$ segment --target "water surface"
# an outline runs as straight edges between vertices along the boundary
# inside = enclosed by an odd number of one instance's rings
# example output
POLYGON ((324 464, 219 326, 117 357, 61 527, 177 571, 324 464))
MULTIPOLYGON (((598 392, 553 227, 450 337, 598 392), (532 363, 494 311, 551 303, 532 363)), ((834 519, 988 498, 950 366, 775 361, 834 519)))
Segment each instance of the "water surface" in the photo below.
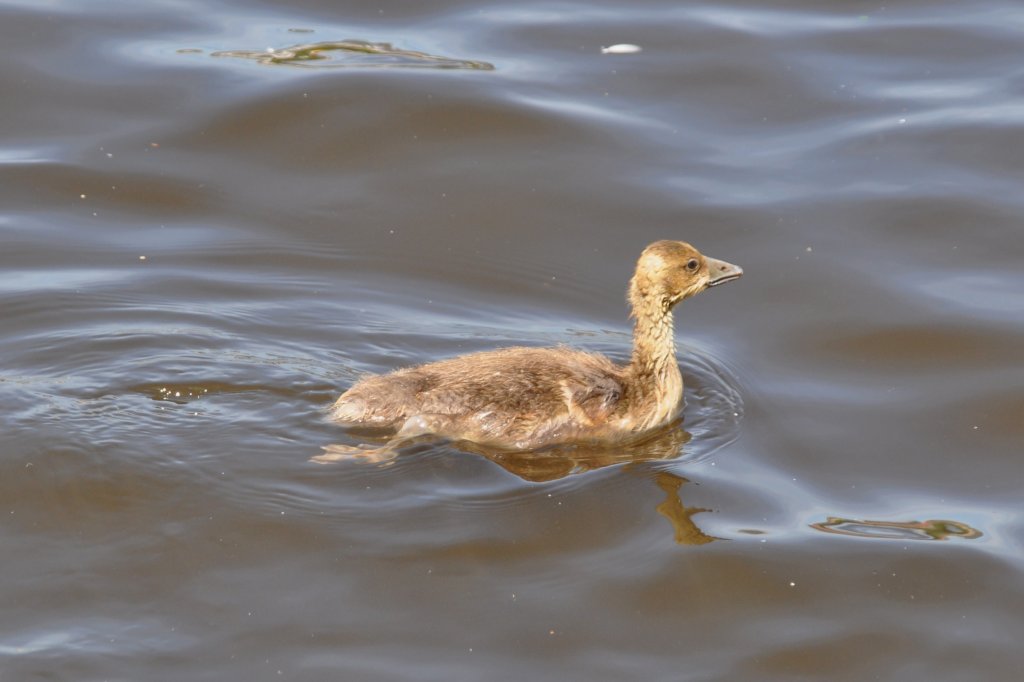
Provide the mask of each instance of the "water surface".
POLYGON ((0 541, 6 559, 0 581, 0 680, 422 680, 1015 679, 1024 663, 1020 483, 1024 474, 1024 318, 1019 141, 1024 130, 1020 50, 1024 14, 1013 2, 779 3, 375 3, 152 2, 0 2, 5 59, 0 66, 0 299, 4 312, 0 374, 0 541), (409 445, 390 465, 308 463, 325 445, 361 442, 324 419, 325 407, 360 375, 503 345, 569 344, 628 358, 625 284, 642 246, 659 238, 683 239, 746 270, 744 279, 683 303, 676 316, 688 406, 682 423, 636 449, 498 456, 427 439, 409 445), (618 42, 641 46, 635 54, 601 54, 618 42))

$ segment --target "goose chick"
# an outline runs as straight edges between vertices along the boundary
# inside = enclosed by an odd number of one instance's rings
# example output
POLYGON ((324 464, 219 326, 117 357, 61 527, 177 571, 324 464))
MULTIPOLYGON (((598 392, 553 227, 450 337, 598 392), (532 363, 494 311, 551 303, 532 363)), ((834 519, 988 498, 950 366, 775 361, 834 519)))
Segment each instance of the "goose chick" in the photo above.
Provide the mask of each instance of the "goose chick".
MULTIPOLYGON (((632 439, 673 421, 682 406, 683 380, 676 360, 672 310, 677 303, 706 289, 741 277, 742 268, 704 255, 684 241, 657 241, 641 253, 627 293, 634 323, 632 356, 629 364, 617 365, 604 356, 564 347, 548 348, 513 347, 480 352, 364 378, 339 397, 329 413, 341 425, 392 429, 397 432, 389 445, 424 434, 524 451, 556 444, 576 442, 616 442, 632 439)), ((342 457, 329 455, 314 459, 328 461, 342 457)))

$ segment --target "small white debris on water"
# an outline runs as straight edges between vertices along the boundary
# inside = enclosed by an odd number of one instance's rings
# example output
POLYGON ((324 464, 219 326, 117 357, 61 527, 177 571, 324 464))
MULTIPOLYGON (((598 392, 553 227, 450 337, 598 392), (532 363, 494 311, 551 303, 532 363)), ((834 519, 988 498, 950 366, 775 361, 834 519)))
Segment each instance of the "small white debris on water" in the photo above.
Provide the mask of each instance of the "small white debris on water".
POLYGON ((606 47, 602 47, 601 50, 602 54, 633 54, 641 52, 643 50, 640 46, 633 44, 617 44, 606 47))
POLYGON ((789 584, 790 587, 795 587, 796 585, 796 583, 791 581, 789 584))
POLYGON ((148 258, 144 255, 140 255, 139 258, 140 261, 144 261, 148 258))
POLYGON ((907 121, 907 119, 905 118, 900 118, 898 122, 901 124, 905 124, 907 121))

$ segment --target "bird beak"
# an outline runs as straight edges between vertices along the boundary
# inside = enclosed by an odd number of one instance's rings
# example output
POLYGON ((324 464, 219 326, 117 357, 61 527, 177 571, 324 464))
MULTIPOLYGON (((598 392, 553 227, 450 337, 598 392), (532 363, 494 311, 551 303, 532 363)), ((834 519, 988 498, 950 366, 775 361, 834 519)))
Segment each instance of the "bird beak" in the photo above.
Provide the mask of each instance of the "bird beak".
POLYGON ((708 269, 709 277, 707 286, 712 287, 740 278, 743 274, 742 268, 727 262, 708 257, 704 257, 708 269))

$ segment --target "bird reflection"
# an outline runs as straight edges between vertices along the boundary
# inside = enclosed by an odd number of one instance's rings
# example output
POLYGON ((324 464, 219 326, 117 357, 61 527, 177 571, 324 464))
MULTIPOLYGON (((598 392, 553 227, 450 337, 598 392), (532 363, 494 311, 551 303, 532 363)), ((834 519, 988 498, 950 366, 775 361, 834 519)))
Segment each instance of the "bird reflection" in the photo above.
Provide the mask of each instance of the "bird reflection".
POLYGON ((685 507, 679 495, 679 489, 690 480, 668 472, 658 472, 655 483, 666 493, 666 499, 656 507, 657 512, 668 519, 674 530, 674 536, 676 544, 693 545, 701 545, 709 543, 720 538, 706 534, 697 526, 692 517, 698 513, 710 511, 709 509, 697 507, 685 507))
MULTIPOLYGON (((572 475, 619 464, 631 465, 643 462, 671 460, 683 455, 683 446, 691 440, 691 434, 683 429, 679 420, 661 429, 646 440, 616 445, 578 444, 557 446, 535 451, 517 451, 496 449, 469 442, 457 442, 458 449, 482 456, 523 480, 533 483, 549 482, 572 475)), ((655 483, 667 496, 656 507, 657 512, 666 518, 672 526, 675 542, 684 545, 702 545, 720 539, 703 532, 693 520, 694 515, 710 510, 698 507, 685 507, 678 492, 689 479, 663 471, 656 474, 655 483)), ((387 442, 379 446, 366 445, 359 447, 341 444, 323 446, 324 453, 310 459, 315 462, 324 463, 346 460, 359 460, 388 465, 400 454, 396 443, 387 442)))
POLYGON ((613 465, 675 459, 682 454, 684 445, 690 441, 692 435, 680 427, 679 421, 660 430, 645 440, 613 446, 605 444, 579 444, 556 446, 534 451, 518 451, 493 449, 471 443, 459 443, 460 448, 483 456, 515 475, 529 482, 547 482, 563 478, 570 475, 591 471, 613 465))
MULTIPOLYGON (((683 447, 693 436, 682 428, 680 419, 644 439, 615 445, 582 443, 559 445, 536 450, 505 450, 466 441, 456 441, 458 449, 483 456, 513 474, 529 482, 547 482, 613 465, 649 461, 670 460, 681 456, 683 447)), ((348 460, 356 460, 387 465, 400 455, 400 447, 421 439, 395 439, 386 441, 379 445, 368 444, 357 446, 338 444, 323 446, 323 453, 311 458, 312 462, 327 463, 348 460)), ((362 434, 365 440, 377 440, 369 430, 362 434)))

